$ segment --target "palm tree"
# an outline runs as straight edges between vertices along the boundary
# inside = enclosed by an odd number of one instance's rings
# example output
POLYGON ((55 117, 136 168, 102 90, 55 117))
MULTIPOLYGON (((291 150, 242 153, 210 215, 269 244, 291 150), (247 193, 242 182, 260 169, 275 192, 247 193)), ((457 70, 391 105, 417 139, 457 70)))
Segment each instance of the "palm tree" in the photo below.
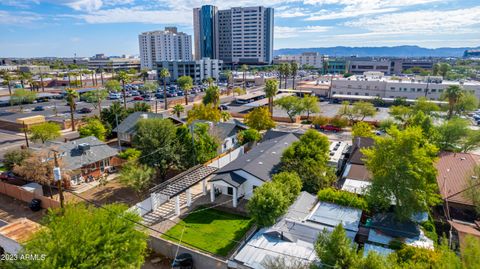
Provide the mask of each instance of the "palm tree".
POLYGON ((207 84, 208 82, 209 87, 212 86, 212 85, 214 81, 215 80, 211 77, 208 77, 206 80, 207 84))
POLYGON ((140 72, 139 77, 142 78, 143 82, 145 83, 149 75, 148 73, 148 69, 142 69, 140 72))
POLYGON ((265 88, 264 87, 265 94, 268 99, 268 104, 270 115, 273 116, 273 99, 276 94, 277 94, 278 90, 278 84, 277 80, 273 79, 270 79, 266 81, 265 88))
POLYGON ((127 108, 126 99, 126 95, 125 84, 129 82, 130 80, 130 76, 124 71, 119 71, 117 75, 118 80, 122 83, 122 90, 124 103, 124 107, 125 109, 127 108))
POLYGON ((290 74, 291 72, 290 67, 291 66, 287 63, 282 64, 284 65, 284 76, 285 80, 284 87, 286 90, 288 85, 288 77, 290 74))
POLYGON ((43 77, 44 76, 43 72, 40 72, 40 77, 42 92, 44 92, 45 91, 43 77))
POLYGON ((66 94, 66 99, 68 104, 70 108, 70 112, 71 120, 72 131, 75 131, 75 124, 74 117, 74 113, 76 109, 76 104, 75 99, 79 97, 79 95, 77 91, 71 88, 67 88, 66 90, 65 88, 66 94))
POLYGON ((248 66, 244 64, 243 64, 240 69, 242 71, 243 75, 243 89, 246 89, 246 73, 248 70, 248 66))
POLYGON ((233 74, 231 70, 226 70, 224 73, 224 74, 227 79, 227 89, 229 88, 230 84, 233 74))
POLYGON ((165 110, 169 109, 168 108, 167 96, 166 81, 167 78, 170 77, 170 74, 167 68, 162 68, 159 73, 159 79, 160 77, 163 82, 164 88, 164 94, 165 110))
POLYGON ((21 72, 20 75, 20 81, 23 89, 24 87, 25 89, 25 82, 26 82, 32 78, 32 74, 28 72, 21 72))
POLYGON ((295 80, 299 67, 297 62, 293 61, 290 64, 290 73, 292 76, 293 81, 292 82, 292 89, 295 90, 295 80))
POLYGON ((174 114, 178 117, 176 118, 180 118, 181 113, 185 111, 183 110, 185 110, 183 106, 179 104, 178 104, 174 106, 172 112, 172 114, 174 114))
POLYGON ((78 73, 80 80, 80 88, 84 87, 83 86, 83 75, 85 72, 84 70, 80 69, 79 69, 78 73))
POLYGON ((463 90, 460 86, 456 85, 452 85, 448 87, 447 87, 442 95, 443 99, 446 99, 448 102, 448 112, 447 117, 449 120, 452 116, 456 105, 462 97, 464 94, 463 90))
POLYGON ((193 81, 191 77, 189 76, 182 76, 177 79, 177 83, 182 90, 183 90, 185 99, 185 105, 188 105, 188 92, 193 86, 193 81))
POLYGON ((14 77, 9 74, 7 70, 3 75, 3 84, 7 86, 9 91, 9 95, 11 96, 12 95, 11 84, 11 83, 14 79, 14 77))
POLYGON ((101 80, 101 85, 103 86, 104 85, 104 81, 103 72, 104 72, 103 68, 100 68, 96 71, 100 72, 101 80))

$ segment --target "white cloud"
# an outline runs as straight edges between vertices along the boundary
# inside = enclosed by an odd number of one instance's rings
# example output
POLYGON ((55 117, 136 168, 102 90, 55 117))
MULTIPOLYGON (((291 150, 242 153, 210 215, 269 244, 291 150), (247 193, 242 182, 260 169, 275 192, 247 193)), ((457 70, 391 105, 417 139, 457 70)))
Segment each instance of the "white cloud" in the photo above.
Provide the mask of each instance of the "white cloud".
POLYGON ((305 19, 307 21, 330 20, 335 19, 339 19, 350 18, 354 17, 370 15, 384 13, 393 12, 399 10, 396 8, 385 8, 381 9, 362 9, 348 10, 344 10, 339 12, 335 12, 325 11, 319 12, 305 19))
POLYGON ((297 27, 279 26, 275 26, 274 31, 274 37, 277 38, 281 39, 290 38, 296 37, 303 33, 321 33, 329 31, 332 28, 328 26, 311 26, 297 27))
POLYGON ((42 18, 40 15, 30 12, 14 12, 16 13, 0 10, 0 25, 23 25, 42 20, 42 18))
POLYGON ((76 15, 73 17, 78 17, 91 24, 114 23, 139 23, 162 24, 188 24, 192 22, 191 17, 185 16, 181 16, 175 11, 144 10, 139 8, 115 8, 103 10, 94 11, 81 15, 76 15))
MULTIPOLYGON (((303 17, 308 16, 308 12, 306 9, 300 8, 281 8, 279 13, 279 8, 275 8, 275 17, 280 18, 288 18, 303 17)), ((288 6, 283 6, 286 7, 288 6)))

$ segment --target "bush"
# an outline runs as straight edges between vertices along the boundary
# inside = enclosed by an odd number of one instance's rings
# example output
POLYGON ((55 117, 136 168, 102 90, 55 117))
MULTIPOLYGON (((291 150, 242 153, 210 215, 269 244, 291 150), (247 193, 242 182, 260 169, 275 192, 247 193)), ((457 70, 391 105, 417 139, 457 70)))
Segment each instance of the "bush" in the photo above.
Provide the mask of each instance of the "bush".
POLYGON ((343 128, 347 126, 349 121, 348 120, 348 119, 338 116, 335 116, 330 120, 330 124, 336 127, 343 128))
POLYGON ((15 149, 13 150, 7 151, 4 155, 4 161, 3 161, 5 169, 10 171, 11 170, 12 170, 15 165, 21 165, 22 162, 26 159, 31 156, 31 153, 27 150, 19 149, 15 149))
POLYGON ((435 226, 432 219, 430 215, 429 216, 428 220, 422 223, 421 224, 421 225, 426 236, 432 240, 436 243, 438 243, 438 237, 435 226))
POLYGON ((141 155, 141 151, 133 148, 129 148, 123 151, 118 154, 118 157, 125 160, 134 160, 138 159, 141 155))
POLYGON ((332 188, 327 188, 319 191, 318 194, 318 199, 321 201, 334 203, 339 205, 357 208, 361 209, 368 212, 368 205, 367 201, 363 198, 353 193, 348 192, 339 190, 332 188))
POLYGON ((251 142, 256 142, 260 140, 261 140, 262 136, 257 130, 253 129, 242 130, 238 135, 238 139, 241 145, 251 142))
POLYGON ((398 250, 402 249, 405 245, 405 243, 400 240, 395 238, 396 239, 392 239, 389 243, 389 248, 393 250, 398 250))
POLYGON ((312 124, 316 126, 322 126, 328 124, 330 120, 329 119, 328 117, 322 116, 317 116, 312 119, 312 124))

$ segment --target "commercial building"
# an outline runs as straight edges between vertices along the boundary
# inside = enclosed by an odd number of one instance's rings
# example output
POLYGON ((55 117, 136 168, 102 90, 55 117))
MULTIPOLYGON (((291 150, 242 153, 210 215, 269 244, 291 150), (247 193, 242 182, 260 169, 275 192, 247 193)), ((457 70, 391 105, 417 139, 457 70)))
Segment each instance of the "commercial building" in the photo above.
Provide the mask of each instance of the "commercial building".
POLYGON ((30 73, 35 74, 45 73, 50 71, 50 67, 48 66, 31 65, 28 65, 24 66, 18 66, 18 70, 21 72, 26 72, 30 73))
POLYGON ((273 36, 274 12, 272 8, 266 8, 261 6, 249 7, 237 7, 226 10, 218 10, 216 6, 207 5, 193 10, 194 25, 195 59, 200 59, 206 57, 223 60, 225 63, 234 64, 270 64, 273 59, 273 36))
POLYGON ((476 49, 478 50, 466 50, 464 53, 463 58, 470 59, 480 59, 480 49, 476 49))
POLYGON ((123 58, 107 57, 102 54, 97 54, 97 55, 89 59, 87 66, 91 70, 97 70, 102 69, 111 72, 121 70, 129 70, 131 69, 140 70, 140 59, 136 58, 123 58))
POLYGON ((322 68, 324 56, 316 52, 304 52, 304 53, 297 55, 280 55, 276 57, 273 61, 275 64, 289 62, 296 62, 301 66, 306 66, 304 65, 312 66, 316 68, 322 68))
POLYGON ((377 60, 350 60, 349 63, 349 73, 357 75, 360 75, 366 72, 376 71, 385 73, 386 74, 390 74, 390 69, 391 61, 387 59, 381 59, 377 60))
POLYGON ((440 100, 442 94, 446 88, 452 85, 457 85, 474 94, 480 99, 480 82, 472 81, 467 81, 463 82, 457 81, 446 81, 439 77, 424 77, 420 76, 412 77, 397 77, 385 76, 380 72, 367 72, 363 75, 356 75, 346 78, 337 77, 332 80, 331 93, 330 97, 334 95, 363 96, 376 96, 384 98, 397 98, 416 99, 420 97, 426 97, 431 100, 440 100))
POLYGON ((160 70, 163 68, 167 68, 170 74, 169 81, 175 81, 181 76, 189 76, 193 78, 194 83, 201 83, 205 78, 211 77, 217 80, 219 79, 223 64, 223 61, 214 59, 204 58, 203 59, 191 61, 163 61, 157 62, 157 74, 160 74, 160 70))
POLYGON ((155 68, 155 63, 159 61, 190 61, 193 59, 192 54, 191 36, 182 32, 178 32, 176 27, 165 27, 165 31, 153 31, 141 33, 139 36, 139 45, 141 64, 141 68, 151 69, 155 68))
POLYGON ((335 58, 330 58, 332 59, 327 59, 327 64, 325 65, 326 69, 325 71, 322 65, 322 74, 342 74, 347 73, 349 68, 348 64, 349 64, 345 59, 335 58))
POLYGON ((377 58, 367 57, 357 58, 359 57, 352 57, 347 59, 349 63, 348 72, 356 75, 360 75, 366 72, 382 72, 387 75, 401 75, 405 73, 405 71, 414 68, 420 68, 429 71, 433 70, 434 61, 430 59, 412 59, 408 58, 402 59, 377 58))

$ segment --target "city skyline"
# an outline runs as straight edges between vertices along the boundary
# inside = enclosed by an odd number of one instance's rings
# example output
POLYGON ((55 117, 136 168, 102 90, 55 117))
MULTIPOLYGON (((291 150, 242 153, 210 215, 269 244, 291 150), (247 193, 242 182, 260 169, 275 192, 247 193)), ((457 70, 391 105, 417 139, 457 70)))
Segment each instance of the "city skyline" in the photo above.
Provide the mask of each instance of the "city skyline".
POLYGON ((208 3, 222 8, 262 5, 275 8, 274 49, 287 48, 345 46, 381 46, 416 45, 429 48, 446 47, 475 47, 480 45, 480 23, 476 18, 480 17, 480 5, 473 0, 464 1, 452 0, 448 1, 434 0, 353 0, 319 0, 229 1, 217 1, 205 2, 193 0, 179 2, 168 0, 151 1, 135 0, 116 0, 112 1, 92 0, 5 0, 0 5, 0 28, 4 34, 0 37, 0 57, 35 57, 48 56, 73 57, 74 53, 82 57, 102 53, 109 55, 118 55, 125 54, 138 55, 138 34, 145 31, 160 30, 167 26, 177 26, 178 30, 193 35, 192 9, 208 3))

